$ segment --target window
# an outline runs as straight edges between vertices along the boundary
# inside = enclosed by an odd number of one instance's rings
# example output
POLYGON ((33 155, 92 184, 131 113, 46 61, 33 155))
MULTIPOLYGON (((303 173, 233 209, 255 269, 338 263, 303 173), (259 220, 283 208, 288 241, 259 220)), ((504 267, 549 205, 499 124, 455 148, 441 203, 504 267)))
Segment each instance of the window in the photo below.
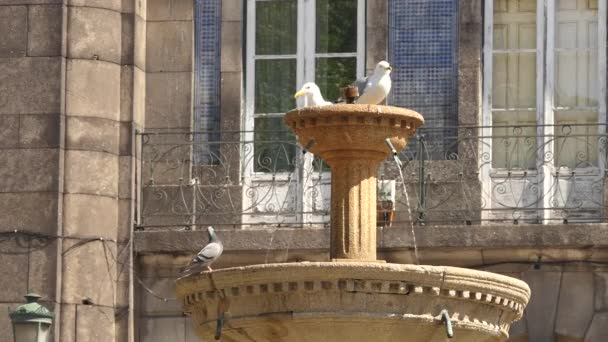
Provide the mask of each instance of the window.
MULTIPOLYGON (((425 124, 422 129, 433 147, 428 149, 428 157, 435 159, 445 159, 450 150, 451 141, 456 135, 455 127, 458 123, 458 94, 457 90, 458 74, 457 46, 458 42, 458 0, 437 0, 415 1, 389 0, 389 60, 394 67, 391 76, 393 84, 388 104, 412 109, 421 113, 425 119, 425 124)), ((409 151, 416 151, 416 143, 413 138, 408 145, 409 151)))
POLYGON ((296 149, 294 137, 281 120, 284 113, 296 107, 293 95, 302 84, 311 81, 316 82, 327 99, 336 99, 339 94, 338 88, 347 85, 364 73, 364 0, 247 0, 246 105, 246 130, 255 132, 252 137, 254 141, 254 157, 251 167, 253 172, 263 173, 294 172, 296 164, 296 149))
POLYGON ((482 143, 484 156, 491 156, 491 163, 482 165, 481 174, 486 196, 484 200, 489 209, 502 209, 501 216, 515 208, 512 218, 527 218, 536 220, 573 219, 567 211, 572 208, 586 213, 574 219, 583 221, 599 217, 603 199, 601 191, 597 191, 604 171, 605 155, 598 145, 606 136, 606 1, 590 0, 486 0, 484 19, 484 51, 483 136, 492 136, 482 143))
POLYGON ((310 155, 300 153, 292 133, 283 123, 283 114, 303 103, 296 103, 293 95, 306 82, 315 81, 328 101, 339 97, 339 87, 346 86, 365 73, 365 0, 247 0, 245 130, 243 137, 243 211, 251 214, 244 216, 244 222, 326 222, 329 205, 330 176, 325 165, 310 155))

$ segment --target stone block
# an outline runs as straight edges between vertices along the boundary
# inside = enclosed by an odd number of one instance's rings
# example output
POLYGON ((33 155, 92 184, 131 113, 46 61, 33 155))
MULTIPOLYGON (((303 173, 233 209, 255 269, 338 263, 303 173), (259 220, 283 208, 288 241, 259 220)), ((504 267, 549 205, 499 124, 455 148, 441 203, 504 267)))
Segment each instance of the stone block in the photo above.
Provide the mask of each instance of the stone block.
POLYGON ((135 66, 134 71, 133 84, 134 82, 133 91, 133 122, 135 127, 143 128, 145 123, 146 101, 146 73, 135 66))
POLYGON ((11 310, 14 310, 18 306, 23 303, 10 303, 4 302, 0 304, 0 312, 3 312, 4 314, 0 316, 0 336, 6 341, 13 341, 13 330, 11 322, 9 317, 7 313, 11 310))
POLYGON ((481 105, 480 88, 481 86, 479 70, 475 68, 459 68, 458 92, 459 90, 458 99, 458 114, 459 124, 466 125, 476 125, 480 120, 480 113, 479 113, 481 105))
POLYGON ((160 314, 169 315, 173 314, 178 315, 182 312, 182 306, 180 302, 175 299, 175 278, 144 278, 142 280, 148 289, 154 292, 154 294, 140 287, 140 312, 144 315, 154 315, 160 314), (169 299, 166 301, 162 298, 169 299))
POLYGON ((68 0, 68 5, 74 7, 78 6, 95 8, 106 9, 118 12, 120 12, 122 8, 122 0, 68 0))
POLYGON ((131 214, 132 203, 131 199, 119 199, 118 204, 118 226, 117 237, 118 241, 124 241, 130 239, 130 234, 133 224, 133 218, 131 214))
POLYGON ((134 138, 135 139, 133 135, 132 124, 131 122, 121 122, 118 124, 119 130, 119 139, 118 154, 121 156, 131 156, 133 153, 132 149, 133 145, 134 138))
POLYGON ((102 237, 108 239, 116 239, 117 234, 118 216, 118 202, 116 199, 104 196, 89 195, 83 194, 65 194, 63 206, 64 226, 64 235, 71 236, 102 237))
POLYGON ((27 240, 21 241, 15 241, 15 238, 8 241, 4 241, 0 247, 0 265, 2 265, 2 277, 0 277, 0 287, 2 290, 0 297, 0 301, 5 302, 19 302, 23 301, 23 297, 28 291, 28 247, 27 240))
POLYGON ((29 7, 28 18, 28 25, 27 52, 28 56, 61 56, 62 46, 62 21, 63 9, 61 5, 43 6, 35 6, 33 5, 29 7))
POLYGON ((193 45, 193 27, 192 22, 186 21, 175 21, 171 22, 146 22, 146 72, 179 72, 192 71, 193 45))
POLYGON ((144 341, 149 342, 183 341, 185 340, 186 319, 176 314, 175 317, 157 317, 143 318, 140 320, 139 333, 140 338, 144 341))
POLYGON ((145 128, 190 128, 191 124, 192 108, 191 100, 192 88, 192 74, 189 72, 173 72, 169 73, 147 73, 145 84, 146 93, 145 110, 145 128))
POLYGON ((133 118, 133 109, 134 81, 134 67, 131 65, 124 65, 121 67, 120 106, 120 122, 130 122, 133 118))
POLYGON ((56 290, 56 279, 57 275, 56 271, 57 253, 57 239, 50 239, 48 240, 32 241, 34 248, 30 254, 29 258, 28 277, 28 287, 32 290, 41 295, 44 299, 51 300, 55 300, 56 290))
POLYGON ((388 25, 388 2, 384 0, 367 0, 367 26, 370 27, 376 28, 388 25))
POLYGON ((95 305, 76 305, 76 337, 78 342, 115 342, 115 328, 114 309, 95 305))
POLYGON ((221 27, 221 61, 220 66, 222 72, 241 72, 242 70, 243 43, 242 30, 242 23, 239 21, 233 21, 229 22, 222 22, 221 27))
POLYGON ((119 65, 102 61, 86 60, 68 60, 67 68, 66 87, 66 111, 67 115, 98 117, 118 121, 120 112, 120 99, 121 69, 119 65))
POLYGON ((60 114, 53 114, 51 115, 45 114, 43 115, 20 115, 19 138, 19 146, 22 148, 35 148, 58 147, 59 145, 60 127, 60 114))
POLYGON ((57 149, 0 149, 0 182, 0 191, 5 192, 38 191, 57 191, 58 182, 59 160, 59 153, 57 149))
POLYGON ((11 230, 16 229, 37 232, 42 232, 52 234, 56 232, 57 224, 57 193, 49 192, 43 192, 39 193, 33 192, 23 192, 19 193, 0 193, 0 208, 2 208, 2 215, 0 215, 0 227, 4 227, 11 230))
POLYGON ((109 306, 114 306, 116 270, 116 247, 115 243, 108 241, 64 240, 63 249, 63 263, 62 274, 63 282, 62 301, 70 303, 81 303, 84 298, 90 298, 95 304, 109 306))
POLYGON ((17 114, 22 113, 31 114, 60 113, 60 109, 61 72, 61 58, 55 57, 47 58, 0 58, 0 114, 17 114))
POLYGON ((0 27, 2 27, 3 32, 0 38, 0 57, 14 57, 25 56, 27 48, 27 6, 0 6, 0 27))
POLYGON ((135 16, 131 13, 122 13, 121 16, 121 64, 126 65, 124 64, 132 65, 134 56, 134 42, 135 38, 134 33, 135 16))
POLYGON ((474 68, 481 68, 482 46, 483 45, 482 38, 482 25, 478 24, 461 24, 459 30, 459 39, 458 56, 459 68, 463 68, 467 67, 474 68))
POLYGON ((55 324, 60 324, 60 334, 59 341, 64 342, 76 342, 75 331, 76 333, 76 305, 65 303, 61 305, 60 312, 61 321, 55 324))
POLYGON ((594 306, 596 311, 608 310, 608 272, 598 271, 594 273, 594 283, 595 293, 594 306))
POLYGON ((367 56, 366 63, 366 68, 370 70, 374 70, 377 63, 383 60, 387 60, 388 50, 388 35, 386 29, 382 28, 375 28, 372 30, 368 30, 367 35, 367 45, 366 52, 367 56))
POLYGON ((555 331, 558 335, 573 338, 583 339, 593 316, 594 310, 594 281, 592 272, 564 272, 562 276, 558 307, 558 311, 555 325, 555 331))
POLYGON ((65 192, 70 193, 76 193, 100 195, 115 197, 118 193, 118 156, 113 155, 106 153, 87 151, 66 150, 65 155, 65 192))
POLYGON ((532 295, 529 303, 526 309, 526 318, 528 331, 531 341, 540 342, 554 342, 554 325, 559 293, 561 276, 560 272, 547 272, 536 270, 532 270, 523 274, 523 280, 529 285, 532 295))
POLYGON ((122 18, 120 13, 100 8, 78 7, 69 7, 68 12, 68 25, 69 29, 67 35, 67 54, 69 58, 89 59, 113 62, 114 63, 121 63, 121 26, 122 18))
POLYGON ((147 15, 146 19, 149 21, 185 21, 193 19, 193 1, 189 0, 147 0, 147 15))
POLYGON ((119 198, 128 199, 132 197, 131 194, 132 174, 132 170, 134 159, 129 156, 120 156, 119 159, 119 173, 118 196, 119 198))
POLYGON ((19 142, 19 127, 20 115, 2 115, 0 118, 0 145, 3 148, 14 148, 18 146, 19 142))
POLYGON ((459 0, 459 4, 460 20, 461 23, 473 23, 482 24, 483 10, 481 3, 481 0, 459 0))
POLYGON ((144 70, 146 69, 146 46, 147 42, 146 40, 147 28, 147 24, 145 20, 138 16, 135 16, 134 23, 134 65, 138 67, 139 69, 144 70))
POLYGON ((119 151, 119 123, 115 121, 103 118, 91 117, 72 117, 68 116, 66 119, 66 127, 65 131, 66 141, 66 149, 102 152, 118 155, 119 151))
POLYGON ((608 340, 608 312, 597 312, 594 316, 590 326, 585 337, 585 342, 600 342, 608 340))
POLYGON ((478 266, 483 264, 481 250, 475 249, 450 249, 431 248, 419 250, 420 263, 432 265, 446 265, 460 267, 478 266))
POLYGON ((239 72, 222 72, 221 77, 221 94, 220 99, 221 121, 221 131, 241 131, 241 112, 243 102, 242 97, 242 78, 243 74, 239 72))
POLYGON ((222 0, 222 21, 243 21, 243 0, 222 0))

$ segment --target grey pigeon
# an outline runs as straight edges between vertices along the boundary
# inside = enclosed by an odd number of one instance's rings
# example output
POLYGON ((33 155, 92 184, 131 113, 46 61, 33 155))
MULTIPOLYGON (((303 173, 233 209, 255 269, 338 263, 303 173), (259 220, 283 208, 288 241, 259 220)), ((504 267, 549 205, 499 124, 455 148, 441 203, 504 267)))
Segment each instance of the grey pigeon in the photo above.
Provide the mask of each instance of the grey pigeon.
POLYGON ((189 265, 184 268, 183 272, 189 271, 196 268, 204 267, 206 266, 209 271, 212 271, 210 265, 218 259, 221 255, 223 251, 223 245, 217 236, 213 228, 210 225, 207 229, 209 238, 209 243, 194 257, 189 265))

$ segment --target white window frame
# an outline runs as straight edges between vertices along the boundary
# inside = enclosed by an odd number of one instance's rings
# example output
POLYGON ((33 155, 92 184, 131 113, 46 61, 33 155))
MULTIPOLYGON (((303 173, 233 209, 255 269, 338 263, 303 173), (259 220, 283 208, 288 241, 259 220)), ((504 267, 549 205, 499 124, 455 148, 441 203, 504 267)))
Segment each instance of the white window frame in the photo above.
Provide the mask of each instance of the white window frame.
MULTIPOLYGON (((294 94, 303 83, 315 81, 315 59, 325 57, 357 57, 356 77, 365 76, 365 66, 366 0, 357 0, 357 43, 356 52, 346 53, 316 53, 316 0, 297 0, 297 45, 296 54, 286 55, 256 55, 255 50, 256 26, 256 3, 269 0, 247 0, 246 19, 245 85, 244 133, 241 138, 245 144, 253 144, 254 138, 254 123, 256 117, 281 117, 286 113, 268 113, 261 115, 255 115, 255 61, 263 59, 273 59, 296 58, 296 82, 293 86, 294 94)), ((296 170, 298 185, 298 212, 307 212, 306 203, 303 199, 306 186, 305 181, 312 182, 311 174, 329 183, 329 172, 312 172, 312 156, 309 152, 303 156, 298 156, 296 164, 296 170), (303 175, 308 173, 309 177, 303 175)), ((277 181, 288 182, 292 174, 287 172, 276 173, 254 172, 254 163, 243 164, 243 175, 246 180, 252 182, 277 181)), ((249 207, 250 199, 243 193, 243 202, 245 208, 249 207)), ((248 153, 254 153, 252 148, 248 153)), ((242 155, 242 159, 246 156, 242 155)))
MULTIPOLYGON (((540 125, 537 129, 537 161, 542 159, 546 153, 554 152, 555 139, 554 132, 555 116, 554 107, 554 88, 555 72, 554 63, 555 11, 556 0, 537 0, 537 8, 536 25, 537 29, 536 50, 536 81, 537 97, 536 122, 540 125)), ((483 52, 483 78, 481 128, 481 152, 480 179, 485 189, 482 196, 488 208, 492 208, 492 178, 496 178, 517 175, 520 171, 509 171, 492 168, 492 81, 494 0, 485 0, 483 24, 484 33, 483 52)), ((605 134, 606 114, 606 77, 607 63, 606 59, 607 17, 607 3, 603 0, 598 0, 598 71, 600 75, 598 87, 598 134, 605 134)), ((521 171, 522 175, 531 174, 543 180, 538 194, 547 194, 555 185, 556 175, 554 166, 547 163, 540 163, 540 168, 536 170, 521 171)), ((599 176, 603 175, 605 158, 598 148, 598 167, 585 168, 581 170, 577 168, 577 173, 599 176)), ((551 208, 550 196, 543 196, 543 200, 537 204, 543 208, 551 208)), ((540 216, 545 224, 549 214, 548 210, 541 210, 540 216)), ((483 219, 488 219, 488 212, 484 211, 483 219)))

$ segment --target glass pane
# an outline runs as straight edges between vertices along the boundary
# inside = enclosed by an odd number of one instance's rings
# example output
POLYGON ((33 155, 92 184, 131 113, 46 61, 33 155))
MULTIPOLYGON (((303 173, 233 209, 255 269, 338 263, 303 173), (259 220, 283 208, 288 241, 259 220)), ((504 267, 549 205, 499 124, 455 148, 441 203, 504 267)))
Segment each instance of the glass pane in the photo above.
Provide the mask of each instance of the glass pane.
POLYGON ((352 83, 356 78, 356 57, 347 57, 343 58, 316 58, 316 72, 315 81, 319 87, 325 99, 329 101, 334 101, 340 96, 339 89, 340 87, 344 87, 352 83))
POLYGON ((36 324, 18 323, 14 325, 14 333, 17 338, 16 339, 17 342, 37 341, 37 337, 38 327, 36 324))
POLYGON ((276 1, 256 1, 256 55, 296 54, 297 46, 297 0, 278 0, 276 1))
POLYGON ((255 86, 255 113, 283 113, 295 108, 295 100, 293 95, 296 88, 296 59, 280 59, 278 60, 256 60, 255 65, 255 73, 256 77, 255 86))
POLYGON ((295 137, 289 129, 284 125, 282 117, 264 117, 255 119, 254 147, 255 151, 254 172, 268 172, 272 173, 281 172, 293 172, 295 169, 296 146, 295 137))
POLYGON ((511 112, 493 111, 492 146, 492 167, 496 168, 515 169, 534 169, 536 164, 536 150, 537 152, 536 139, 535 112, 511 112))
POLYGON ((556 137, 555 144, 554 159, 556 167, 580 168, 597 166, 598 158, 598 140, 603 139, 604 136, 598 134, 597 113, 589 112, 560 111, 556 113, 556 126, 554 132, 556 137))
POLYGON ((512 52, 508 53, 494 53, 493 59, 492 94, 492 108, 528 109, 536 107, 536 54, 527 52, 512 52))
POLYGON ((556 19, 555 38, 555 76, 554 103, 557 108, 580 109, 596 108, 598 104, 598 85, 599 85, 597 48, 598 44, 598 12, 596 4, 590 1, 568 1, 560 0, 556 6, 555 15, 556 19))
POLYGON ((352 52, 356 52, 357 48, 357 0, 316 0, 316 52, 321 53, 352 52))

